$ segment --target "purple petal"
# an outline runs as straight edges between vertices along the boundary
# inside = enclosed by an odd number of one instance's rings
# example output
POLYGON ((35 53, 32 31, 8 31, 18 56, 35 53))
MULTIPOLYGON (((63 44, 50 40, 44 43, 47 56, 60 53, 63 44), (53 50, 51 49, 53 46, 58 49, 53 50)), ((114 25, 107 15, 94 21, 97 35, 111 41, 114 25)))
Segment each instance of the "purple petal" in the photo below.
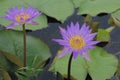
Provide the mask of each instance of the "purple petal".
POLYGON ((66 34, 66 30, 61 27, 59 27, 61 35, 62 35, 63 39, 64 39, 68 40, 68 36, 66 35, 64 34, 66 34))
POLYGON ((97 46, 92 46, 94 45, 90 46, 86 46, 84 47, 86 51, 91 50, 89 49, 93 49, 97 46))
POLYGON ((60 58, 66 55, 67 54, 72 53, 72 51, 70 49, 64 48, 60 54, 59 53, 58 58, 60 58))
POLYGON ((54 41, 59 43, 61 45, 65 46, 69 46, 69 45, 68 41, 60 39, 53 39, 54 41))
POLYGON ((69 29, 70 32, 73 33, 75 32, 75 28, 73 27, 75 27, 73 22, 71 22, 69 29))
POLYGON ((84 23, 81 28, 79 32, 80 36, 81 35, 86 31, 86 23, 84 23))
POLYGON ((87 52, 83 52, 82 56, 83 56, 86 60, 91 61, 89 54, 87 52))
POLYGON ((69 37, 73 36, 74 34, 72 30, 70 29, 72 28, 67 25, 67 30, 66 35, 69 37))
POLYGON ((6 27, 8 28, 6 29, 10 29, 14 28, 14 27, 19 25, 20 24, 12 23, 6 27))
POLYGON ((20 10, 20 12, 25 12, 23 5, 20 10))
POLYGON ((73 58, 76 59, 78 55, 78 51, 74 51, 73 54, 73 58))
POLYGON ((97 33, 93 33, 88 36, 90 37, 94 37, 98 34, 97 33))
POLYGON ((79 30, 79 22, 76 22, 75 26, 76 30, 79 30))
POLYGON ((30 13, 32 15, 31 11, 32 13, 32 7, 30 5, 26 11, 26 13, 30 13))
POLYGON ((62 33, 66 33, 66 30, 64 28, 60 27, 59 28, 61 32, 62 33))
POLYGON ((100 42, 101 41, 88 41, 87 44, 87 46, 96 44, 100 42))
POLYGON ((85 37, 86 39, 86 41, 92 41, 97 34, 98 33, 91 33, 93 34, 89 34, 85 37))
POLYGON ((78 35, 80 30, 79 25, 79 23, 77 21, 74 28, 73 26, 74 34, 77 35, 78 35))

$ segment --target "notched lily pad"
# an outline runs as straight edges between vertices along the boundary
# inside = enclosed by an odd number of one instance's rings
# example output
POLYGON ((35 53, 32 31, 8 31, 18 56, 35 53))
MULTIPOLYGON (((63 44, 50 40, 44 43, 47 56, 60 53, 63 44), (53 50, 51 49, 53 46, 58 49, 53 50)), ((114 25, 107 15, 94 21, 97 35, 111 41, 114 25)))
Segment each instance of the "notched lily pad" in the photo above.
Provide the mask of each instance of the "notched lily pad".
POLYGON ((71 1, 69 0, 21 0, 22 3, 23 1, 23 5, 26 4, 26 3, 35 7, 40 11, 43 13, 44 13, 49 16, 56 18, 58 20, 63 21, 69 16, 73 13, 74 9, 74 7, 71 1))
MULTIPOLYGON (((90 62, 86 61, 83 57, 79 56, 78 57, 77 59, 73 59, 72 61, 71 70, 71 76, 72 76, 77 80, 85 80, 88 72, 92 78, 92 80, 104 80, 109 78, 113 76, 117 68, 118 61, 117 61, 116 57, 108 53, 101 48, 97 47, 94 49, 89 51, 89 54, 92 61, 90 62)), ((70 55, 69 54, 61 58, 57 58, 57 56, 54 60, 54 62, 51 69, 52 71, 56 71, 60 72, 63 76, 67 74, 67 70, 68 60, 70 55)))
POLYGON ((77 13, 82 14, 89 14, 93 16, 95 16, 100 13, 104 12, 107 13, 111 13, 115 11, 120 8, 119 6, 120 4, 120 0, 113 0, 115 1, 111 0, 83 0, 85 1, 80 3, 83 3, 79 5, 79 12, 77 13), (109 6, 108 4, 109 2, 109 6))

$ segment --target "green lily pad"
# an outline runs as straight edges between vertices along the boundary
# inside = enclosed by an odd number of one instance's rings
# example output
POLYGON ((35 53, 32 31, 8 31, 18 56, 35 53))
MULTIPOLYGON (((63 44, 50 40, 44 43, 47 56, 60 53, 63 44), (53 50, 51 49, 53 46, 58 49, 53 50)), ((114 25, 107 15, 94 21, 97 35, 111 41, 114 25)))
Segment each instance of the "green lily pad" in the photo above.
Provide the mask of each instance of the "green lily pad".
POLYGON ((98 48, 89 51, 89 54, 92 61, 90 62, 87 61, 88 68, 88 72, 92 78, 92 80, 104 80, 109 79, 113 76, 117 69, 118 61, 116 57, 111 54, 109 54, 104 50, 102 48, 96 47, 98 48))
POLYGON ((96 39, 100 41, 107 42, 110 40, 110 33, 106 31, 103 29, 98 29, 98 33, 96 39))
MULTIPOLYGON (((81 80, 85 80, 85 79, 87 75, 87 69, 84 69, 88 67, 87 66, 85 60, 80 56, 76 59, 73 59, 72 62, 71 69, 71 73, 72 77, 78 80, 78 79, 81 80)), ((64 76, 68 75, 67 74, 68 58, 69 60, 70 55, 67 55, 63 57, 58 59, 57 57, 55 58, 53 66, 52 66, 54 71, 58 71, 59 72, 64 76)))
POLYGON ((72 0, 75 7, 76 8, 77 8, 85 1, 83 0, 72 0))
MULTIPOLYGON (((16 6, 21 7, 23 6, 27 8, 28 6, 24 1, 20 0, 0 0, 0 6, 1 4, 0 13, 0 17, 5 16, 5 12, 8 12, 9 10, 9 8, 16 7, 16 6)), ((43 14, 38 17, 34 19, 34 20, 40 24, 36 25, 28 25, 27 24, 26 29, 32 30, 35 30, 47 27, 47 19, 45 15, 43 14)), ((9 25, 11 22, 11 21, 6 20, 2 18, 0 18, 0 24, 4 25, 5 26, 9 25)), ((21 30, 23 29, 19 26, 13 29, 21 30)), ((35 8, 37 8, 36 6, 35 8)), ((31 6, 32 6, 32 5, 31 4, 31 6)))
POLYGON ((56 18, 57 20, 64 21, 68 16, 72 15, 73 11, 74 11, 74 7, 71 1, 69 0, 20 0, 22 1, 37 8, 42 12, 48 15, 49 16, 56 18))
MULTIPOLYGON (((19 31, 9 30, 3 30, 1 31, 0 32, 0 50, 4 52, 6 52, 16 55, 22 60, 23 60, 23 33, 19 31)), ((37 64, 37 63, 41 61, 41 62, 49 58, 50 56, 50 52, 48 46, 45 44, 39 39, 35 37, 28 35, 27 35, 26 39, 27 37, 26 43, 27 41, 27 53, 26 51, 27 57, 27 66, 33 66, 37 64)))
MULTIPOLYGON (((92 78, 92 80, 104 80, 112 77, 114 74, 117 68, 118 61, 117 61, 116 57, 110 54, 109 54, 105 51, 104 50, 104 49, 97 47, 94 49, 89 51, 90 59, 91 57, 91 62, 89 62, 82 57, 80 56, 77 57, 77 59, 73 59, 72 61, 71 70, 71 76, 75 78, 77 80, 85 80, 85 79, 87 75, 88 72, 92 78)), ((57 58, 57 56, 54 60, 54 62, 51 69, 52 71, 56 71, 60 72, 63 76, 66 75, 67 75, 67 69, 68 61, 70 54, 67 54, 67 55, 61 58, 57 58)))
POLYGON ((89 14, 93 16, 95 16, 100 13, 111 13, 115 11, 120 8, 120 0, 83 0, 85 1, 81 3, 83 4, 80 4, 79 8, 79 12, 77 13, 82 14, 89 14))
POLYGON ((120 20, 120 7, 119 9, 112 13, 112 16, 120 20))

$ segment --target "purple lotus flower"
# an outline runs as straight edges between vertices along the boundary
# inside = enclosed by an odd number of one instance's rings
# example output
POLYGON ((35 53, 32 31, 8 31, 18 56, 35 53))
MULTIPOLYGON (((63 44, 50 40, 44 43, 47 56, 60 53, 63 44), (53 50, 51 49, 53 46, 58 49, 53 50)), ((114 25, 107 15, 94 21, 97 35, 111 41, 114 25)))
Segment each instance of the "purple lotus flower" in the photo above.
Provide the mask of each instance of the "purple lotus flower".
POLYGON ((18 7, 14 8, 10 8, 9 12, 6 12, 6 16, 3 17, 4 19, 12 21, 12 23, 6 27, 9 29, 16 27, 14 26, 22 25, 27 23, 28 24, 34 24, 32 25, 37 24, 39 24, 31 19, 33 19, 41 14, 38 10, 33 8, 34 7, 29 6, 31 7, 27 7, 29 8, 25 10, 24 7, 22 7, 19 9, 18 7))
POLYGON ((60 54, 59 53, 59 57, 61 57, 65 55, 73 52, 73 58, 77 58, 78 54, 83 57, 89 61, 90 61, 90 58, 88 54, 88 50, 95 48, 95 47, 94 45, 100 42, 98 41, 93 41, 93 40, 97 33, 92 33, 91 35, 91 29, 89 29, 89 26, 88 26, 84 23, 81 28, 80 30, 79 25, 79 23, 78 22, 74 25, 72 22, 70 26, 67 26, 67 30, 64 29, 60 27, 60 31, 63 39, 54 39, 54 41, 59 43, 60 45, 64 46, 64 48, 60 54))

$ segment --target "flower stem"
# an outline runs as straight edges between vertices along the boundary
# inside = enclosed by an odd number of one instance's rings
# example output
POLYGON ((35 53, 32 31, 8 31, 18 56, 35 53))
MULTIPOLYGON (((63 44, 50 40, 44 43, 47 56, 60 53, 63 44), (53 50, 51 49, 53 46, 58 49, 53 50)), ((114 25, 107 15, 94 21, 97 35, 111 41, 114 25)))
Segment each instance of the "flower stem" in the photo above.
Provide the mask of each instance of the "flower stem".
POLYGON ((25 24, 23 24, 23 43, 24 47, 23 51, 24 61, 24 67, 26 67, 26 35, 25 24))
POLYGON ((68 64, 68 76, 67 80, 70 80, 71 70, 71 65, 73 54, 73 52, 70 56, 68 64))

